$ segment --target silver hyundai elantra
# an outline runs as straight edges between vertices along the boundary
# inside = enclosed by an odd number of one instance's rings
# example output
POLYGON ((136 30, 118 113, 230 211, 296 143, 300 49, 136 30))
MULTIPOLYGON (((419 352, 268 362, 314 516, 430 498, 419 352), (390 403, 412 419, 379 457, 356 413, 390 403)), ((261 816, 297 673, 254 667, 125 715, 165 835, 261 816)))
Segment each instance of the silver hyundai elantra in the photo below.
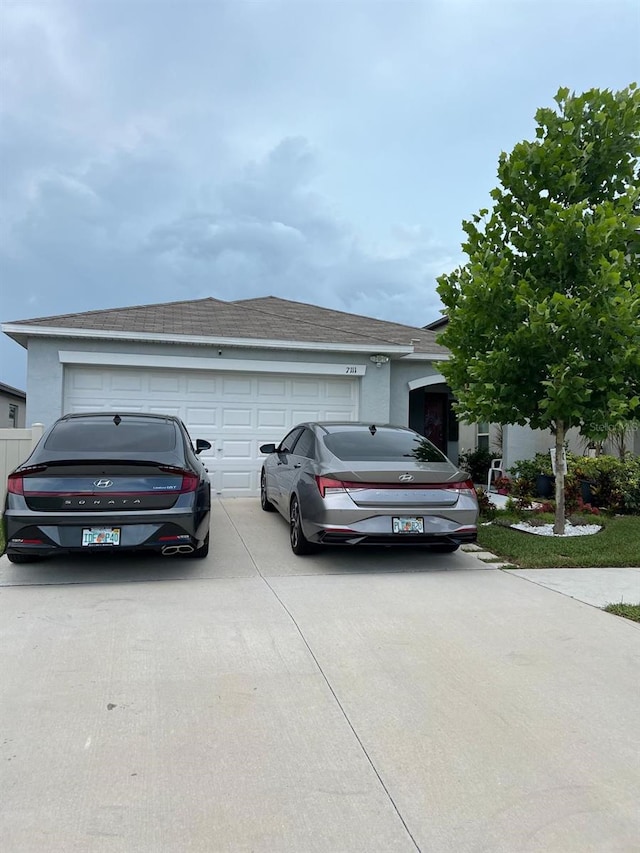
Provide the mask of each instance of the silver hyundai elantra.
POLYGON ((478 501, 472 481, 429 441, 414 431, 403 427, 352 422, 308 422, 295 426, 279 444, 263 444, 260 449, 267 456, 261 472, 261 506, 264 511, 278 510, 289 522, 291 547, 295 554, 302 555, 321 545, 338 544, 427 545, 440 552, 453 552, 464 542, 474 542, 477 537, 478 501))

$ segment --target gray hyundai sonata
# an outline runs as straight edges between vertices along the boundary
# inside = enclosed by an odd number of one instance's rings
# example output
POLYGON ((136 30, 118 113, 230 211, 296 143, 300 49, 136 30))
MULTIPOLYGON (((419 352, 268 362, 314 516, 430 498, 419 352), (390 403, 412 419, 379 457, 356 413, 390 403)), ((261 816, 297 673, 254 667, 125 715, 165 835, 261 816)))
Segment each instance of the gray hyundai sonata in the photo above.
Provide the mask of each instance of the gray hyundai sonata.
POLYGON ((295 554, 302 555, 321 545, 339 544, 426 545, 441 552, 453 552, 463 543, 476 541, 477 535, 478 501, 472 481, 429 441, 414 431, 403 427, 352 422, 308 422, 294 427, 279 444, 263 444, 260 449, 267 456, 261 471, 261 506, 264 511, 278 510, 289 522, 291 548, 295 554))

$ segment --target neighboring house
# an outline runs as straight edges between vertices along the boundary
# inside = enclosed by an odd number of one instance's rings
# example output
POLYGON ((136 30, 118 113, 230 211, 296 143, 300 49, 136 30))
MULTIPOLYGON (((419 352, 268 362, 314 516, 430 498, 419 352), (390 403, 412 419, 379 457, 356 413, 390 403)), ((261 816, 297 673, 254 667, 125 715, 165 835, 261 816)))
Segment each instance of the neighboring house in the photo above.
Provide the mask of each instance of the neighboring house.
POLYGON ((0 429, 5 428, 24 428, 25 424, 26 408, 26 396, 25 392, 0 382, 0 429))
MULTIPOLYGON (((534 430, 527 426, 480 423, 471 424, 460 422, 459 429, 459 450, 489 449, 496 458, 502 458, 504 471, 510 469, 516 461, 531 458, 538 452, 547 453, 554 443, 554 439, 550 430, 534 430)), ((576 453, 586 453, 587 443, 577 429, 570 429, 567 434, 568 449, 576 453)), ((640 430, 630 429, 625 437, 627 449, 640 455, 640 430)), ((443 332, 448 322, 448 317, 444 315, 425 326, 425 330, 433 332, 436 336, 443 332)), ((613 441, 607 441, 604 446, 605 452, 617 455, 618 449, 613 441)))
POLYGON ((3 324, 3 332, 28 350, 28 421, 48 425, 64 412, 104 410, 168 412, 182 417, 193 438, 205 438, 213 444, 210 453, 202 457, 209 463, 215 492, 231 496, 254 495, 259 492, 260 444, 281 439, 295 423, 306 420, 358 419, 373 423, 393 423, 412 426, 457 460, 458 448, 457 422, 451 407, 451 394, 438 365, 449 357, 447 349, 437 344, 435 332, 272 297, 227 302, 211 298, 37 318, 3 324))

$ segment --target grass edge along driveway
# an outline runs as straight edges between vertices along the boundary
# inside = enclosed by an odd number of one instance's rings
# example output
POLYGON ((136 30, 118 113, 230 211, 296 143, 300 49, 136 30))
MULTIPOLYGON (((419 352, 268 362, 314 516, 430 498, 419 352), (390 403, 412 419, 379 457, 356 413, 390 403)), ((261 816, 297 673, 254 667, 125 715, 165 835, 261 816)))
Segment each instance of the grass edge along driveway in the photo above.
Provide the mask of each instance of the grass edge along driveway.
POLYGON ((605 517, 589 518, 590 523, 603 524, 602 531, 592 535, 573 537, 551 537, 515 530, 505 525, 506 520, 497 519, 488 526, 481 522, 478 531, 478 543, 487 550, 520 568, 576 568, 609 567, 640 567, 640 516, 605 517))

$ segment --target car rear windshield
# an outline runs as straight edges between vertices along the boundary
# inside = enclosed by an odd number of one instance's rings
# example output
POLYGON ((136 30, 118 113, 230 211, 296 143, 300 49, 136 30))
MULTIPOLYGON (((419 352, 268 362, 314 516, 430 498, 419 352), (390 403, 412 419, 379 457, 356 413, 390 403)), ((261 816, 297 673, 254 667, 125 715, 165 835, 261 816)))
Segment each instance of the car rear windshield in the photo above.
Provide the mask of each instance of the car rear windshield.
POLYGON ((176 428, 174 422, 151 419, 133 419, 123 416, 117 426, 113 418, 86 418, 63 421, 56 425, 45 442, 45 448, 50 451, 67 452, 133 453, 138 452, 165 452, 174 450, 176 443, 176 428))
POLYGON ((393 462, 413 458, 428 462, 447 462, 447 458, 428 440, 410 432, 378 428, 373 433, 368 428, 361 430, 346 430, 342 432, 333 432, 324 436, 324 444, 335 456, 344 461, 370 461, 393 462))

